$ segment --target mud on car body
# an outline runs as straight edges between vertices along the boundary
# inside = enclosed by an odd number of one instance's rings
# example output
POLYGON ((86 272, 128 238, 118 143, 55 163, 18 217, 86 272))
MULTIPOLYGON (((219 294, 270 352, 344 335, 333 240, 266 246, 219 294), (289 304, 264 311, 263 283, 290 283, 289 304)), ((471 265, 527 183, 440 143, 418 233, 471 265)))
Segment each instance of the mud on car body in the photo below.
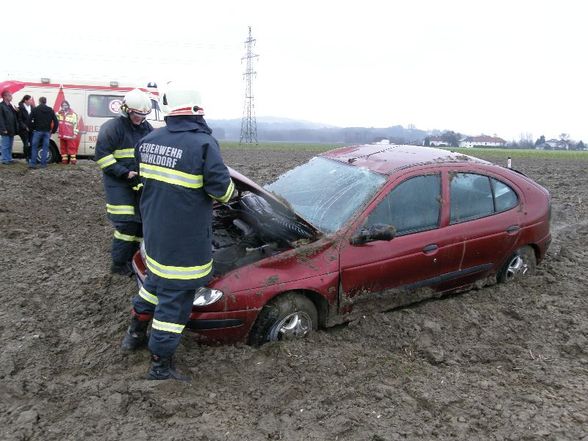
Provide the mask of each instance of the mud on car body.
MULTIPOLYGON (((214 279, 196 295, 189 327, 201 341, 213 343, 247 342, 256 345, 271 341, 302 337, 313 330, 349 320, 365 311, 384 310, 445 293, 466 290, 481 281, 510 282, 533 273, 536 264, 543 259, 551 239, 549 225, 550 197, 548 191, 520 173, 468 156, 438 149, 397 145, 360 145, 327 152, 285 173, 264 188, 234 170, 230 173, 239 195, 227 204, 217 204, 214 209, 213 236, 214 279)), ((141 253, 133 258, 139 284, 145 276, 145 267, 141 253)))

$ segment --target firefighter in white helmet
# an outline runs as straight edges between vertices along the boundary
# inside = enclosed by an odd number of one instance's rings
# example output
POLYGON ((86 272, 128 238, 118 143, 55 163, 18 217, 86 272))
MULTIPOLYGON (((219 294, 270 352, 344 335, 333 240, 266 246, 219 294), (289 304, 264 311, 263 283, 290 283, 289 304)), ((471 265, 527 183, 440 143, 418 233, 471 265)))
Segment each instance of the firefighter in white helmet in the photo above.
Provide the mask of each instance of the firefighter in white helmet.
POLYGON ((147 345, 152 355, 148 378, 154 380, 173 379, 187 381, 190 379, 176 371, 172 359, 189 318, 197 289, 204 286, 210 279, 212 272, 212 208, 214 200, 224 204, 233 196, 234 188, 229 172, 222 159, 219 145, 203 117, 204 113, 199 93, 193 88, 170 83, 162 98, 162 108, 166 115, 166 126, 152 132, 136 146, 136 157, 144 186, 140 205, 143 223, 145 257, 148 277, 133 300, 131 324, 122 342, 122 350, 134 350, 147 345), (152 321, 149 339, 146 331, 150 320, 152 321))
POLYGON ((120 109, 120 116, 108 121, 101 126, 96 144, 95 159, 103 172, 107 214, 115 228, 111 251, 112 257, 111 273, 132 276, 131 260, 134 253, 138 248, 142 239, 142 229, 138 203, 141 187, 138 175, 138 167, 135 161, 134 148, 138 141, 154 129, 145 119, 152 109, 151 98, 145 93, 137 88, 128 92, 123 99, 120 109))

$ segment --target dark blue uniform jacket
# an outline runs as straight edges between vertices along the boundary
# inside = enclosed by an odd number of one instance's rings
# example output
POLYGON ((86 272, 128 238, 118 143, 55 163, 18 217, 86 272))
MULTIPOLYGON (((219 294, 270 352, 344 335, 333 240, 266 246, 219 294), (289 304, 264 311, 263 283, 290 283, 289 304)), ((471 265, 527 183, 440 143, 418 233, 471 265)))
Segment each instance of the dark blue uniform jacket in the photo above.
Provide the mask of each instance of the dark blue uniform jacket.
POLYGON ((136 150, 136 158, 144 185, 140 203, 147 265, 150 277, 160 286, 172 289, 193 289, 204 285, 209 280, 212 267, 212 210, 213 200, 227 202, 233 194, 234 186, 227 168, 223 162, 218 143, 211 135, 211 131, 202 116, 176 116, 166 118, 167 126, 156 130, 142 139, 136 150))
POLYGON ((140 217, 135 203, 138 180, 134 181, 126 179, 129 171, 138 171, 138 167, 135 161, 134 150, 139 140, 154 129, 146 120, 139 125, 134 125, 128 117, 120 116, 105 123, 101 126, 96 145, 95 160, 104 173, 104 183, 107 205, 108 217, 114 221, 127 221, 140 222, 140 217))

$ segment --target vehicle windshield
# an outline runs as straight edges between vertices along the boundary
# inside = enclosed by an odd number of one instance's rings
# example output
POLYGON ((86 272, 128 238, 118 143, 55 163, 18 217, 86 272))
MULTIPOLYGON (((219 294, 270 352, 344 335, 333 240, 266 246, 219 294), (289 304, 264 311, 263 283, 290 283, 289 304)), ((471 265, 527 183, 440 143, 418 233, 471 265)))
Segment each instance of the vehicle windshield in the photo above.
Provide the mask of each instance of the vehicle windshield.
POLYGON ((289 171, 281 176, 274 182, 264 187, 269 191, 288 202, 293 210, 304 219, 325 233, 333 233, 343 226, 375 193, 386 182, 386 177, 363 168, 347 165, 333 160, 317 157, 304 164, 289 171))

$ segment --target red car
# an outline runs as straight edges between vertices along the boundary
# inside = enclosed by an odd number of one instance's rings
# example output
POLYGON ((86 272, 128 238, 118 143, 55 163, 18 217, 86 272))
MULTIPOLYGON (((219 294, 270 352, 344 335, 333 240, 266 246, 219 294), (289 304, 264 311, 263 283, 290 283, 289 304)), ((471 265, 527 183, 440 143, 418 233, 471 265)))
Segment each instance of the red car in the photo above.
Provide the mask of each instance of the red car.
MULTIPOLYGON (((302 337, 311 331, 346 321, 367 311, 385 310, 444 293, 466 290, 479 280, 507 282, 532 273, 545 254, 550 242, 550 196, 547 190, 519 172, 465 155, 426 147, 379 144, 347 147, 327 152, 287 172, 263 188, 232 169, 230 173, 240 194, 227 204, 214 206, 214 279, 197 293, 188 327, 204 342, 215 343, 247 342, 255 346, 270 341, 302 337)), ((137 253, 133 261, 139 284, 145 278, 145 267, 141 253, 137 253)))

